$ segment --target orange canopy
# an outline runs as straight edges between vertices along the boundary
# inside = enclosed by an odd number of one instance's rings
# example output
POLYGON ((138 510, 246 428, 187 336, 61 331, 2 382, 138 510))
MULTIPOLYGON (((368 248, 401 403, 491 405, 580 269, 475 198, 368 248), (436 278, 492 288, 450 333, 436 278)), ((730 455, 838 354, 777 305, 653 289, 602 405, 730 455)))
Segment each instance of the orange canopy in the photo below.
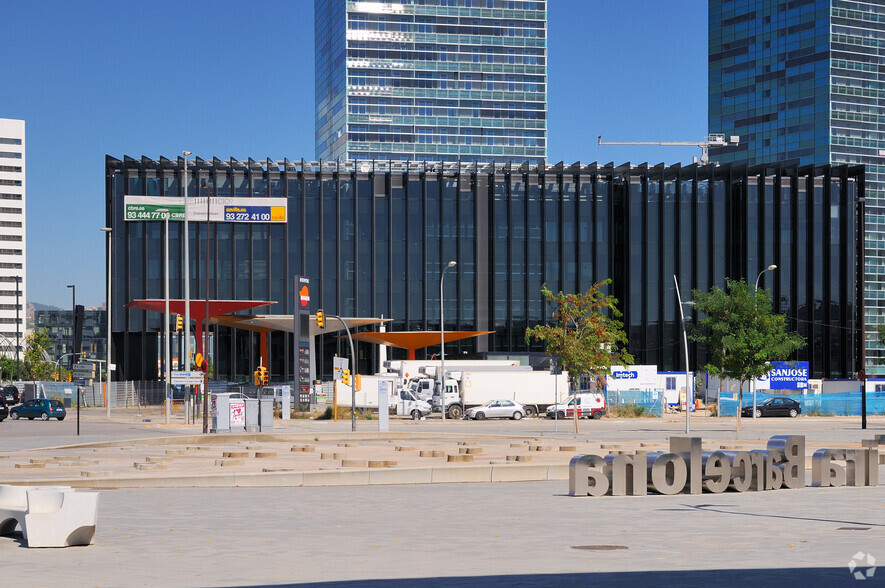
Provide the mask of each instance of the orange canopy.
MULTIPOLYGON (((362 332, 352 334, 353 339, 383 345, 389 345, 395 347, 407 349, 409 353, 409 359, 415 359, 415 349, 441 344, 441 331, 403 331, 401 332, 362 332)), ((492 333, 495 331, 444 331, 445 342, 450 342, 492 333)))

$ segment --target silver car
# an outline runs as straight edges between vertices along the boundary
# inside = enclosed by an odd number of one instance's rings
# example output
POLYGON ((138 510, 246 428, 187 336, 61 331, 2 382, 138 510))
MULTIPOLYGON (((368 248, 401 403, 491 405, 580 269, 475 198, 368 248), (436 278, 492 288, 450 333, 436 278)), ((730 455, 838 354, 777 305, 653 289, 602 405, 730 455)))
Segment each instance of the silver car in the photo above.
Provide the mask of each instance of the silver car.
POLYGON ((520 404, 514 401, 508 400, 491 400, 480 406, 467 409, 466 414, 469 419, 482 420, 489 418, 509 418, 514 420, 518 420, 526 416, 525 408, 520 404))

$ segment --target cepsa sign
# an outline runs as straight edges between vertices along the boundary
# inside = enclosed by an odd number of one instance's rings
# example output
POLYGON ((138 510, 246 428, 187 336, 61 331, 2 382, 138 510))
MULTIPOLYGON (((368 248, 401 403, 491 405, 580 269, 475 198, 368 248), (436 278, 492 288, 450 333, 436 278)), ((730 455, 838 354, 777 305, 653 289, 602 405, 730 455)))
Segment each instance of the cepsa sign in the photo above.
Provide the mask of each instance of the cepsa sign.
POLYGON ((757 389, 781 390, 792 389, 808 389, 808 373, 809 367, 808 362, 796 361, 798 362, 772 362, 773 369, 764 377, 756 380, 756 385, 757 389))

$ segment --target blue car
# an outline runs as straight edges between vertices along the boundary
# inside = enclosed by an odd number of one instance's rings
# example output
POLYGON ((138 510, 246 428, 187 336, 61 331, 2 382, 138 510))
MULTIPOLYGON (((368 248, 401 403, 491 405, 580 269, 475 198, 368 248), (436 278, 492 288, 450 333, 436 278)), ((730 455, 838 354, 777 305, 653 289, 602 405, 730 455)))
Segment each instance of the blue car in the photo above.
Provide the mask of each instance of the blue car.
POLYGON ((17 420, 22 417, 32 420, 37 417, 45 421, 51 418, 56 418, 60 421, 64 420, 66 413, 65 408, 62 402, 54 399, 39 398, 29 400, 19 406, 14 407, 9 410, 9 415, 12 420, 17 420))

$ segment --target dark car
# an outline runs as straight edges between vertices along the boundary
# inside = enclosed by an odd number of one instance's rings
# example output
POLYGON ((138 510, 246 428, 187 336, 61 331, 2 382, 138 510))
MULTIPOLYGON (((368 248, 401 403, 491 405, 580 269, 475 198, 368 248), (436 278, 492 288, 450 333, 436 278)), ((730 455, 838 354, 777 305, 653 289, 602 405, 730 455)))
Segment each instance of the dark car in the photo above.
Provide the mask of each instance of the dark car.
POLYGON ((22 417, 31 420, 38 417, 45 421, 51 418, 56 418, 60 421, 64 420, 66 413, 65 408, 62 402, 55 399, 38 398, 26 401, 24 404, 14 407, 9 410, 9 415, 12 420, 17 420, 22 417))
MULTIPOLYGON (((801 413, 801 407, 799 403, 789 398, 783 397, 772 397, 756 404, 756 417, 771 416, 795 417, 801 413)), ((751 417, 753 414, 753 407, 750 405, 742 408, 741 415, 751 417)))
POLYGON ((0 390, 0 394, 6 401, 7 405, 11 406, 20 403, 20 395, 18 390, 15 386, 11 385, 5 385, 0 390))
POLYGON ((5 397, 0 394, 0 423, 9 415, 9 412, 5 397))

